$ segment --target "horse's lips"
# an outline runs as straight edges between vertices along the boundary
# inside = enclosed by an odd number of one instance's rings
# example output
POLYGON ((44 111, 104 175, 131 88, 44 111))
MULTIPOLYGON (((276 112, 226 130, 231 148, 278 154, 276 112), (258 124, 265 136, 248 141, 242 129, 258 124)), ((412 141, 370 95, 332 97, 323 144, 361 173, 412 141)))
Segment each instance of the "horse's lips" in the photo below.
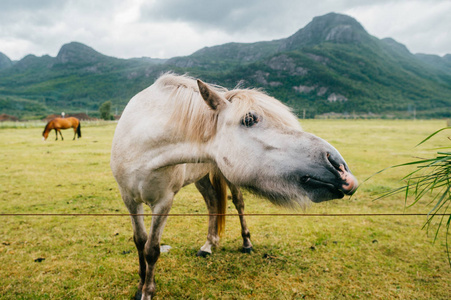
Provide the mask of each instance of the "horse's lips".
POLYGON ((326 188, 328 189, 335 194, 336 198, 343 198, 345 194, 342 190, 338 188, 333 184, 329 182, 323 181, 319 179, 309 176, 303 176, 301 179, 301 185, 308 185, 311 187, 315 187, 326 188))
POLYGON ((342 182, 343 183, 339 186, 331 182, 325 181, 313 176, 307 175, 301 177, 299 181, 302 185, 307 185, 311 187, 326 188, 332 192, 338 198, 342 198, 346 195, 351 195, 357 190, 358 184, 356 179, 351 173, 347 171, 343 164, 338 167, 339 168, 335 168, 342 182))

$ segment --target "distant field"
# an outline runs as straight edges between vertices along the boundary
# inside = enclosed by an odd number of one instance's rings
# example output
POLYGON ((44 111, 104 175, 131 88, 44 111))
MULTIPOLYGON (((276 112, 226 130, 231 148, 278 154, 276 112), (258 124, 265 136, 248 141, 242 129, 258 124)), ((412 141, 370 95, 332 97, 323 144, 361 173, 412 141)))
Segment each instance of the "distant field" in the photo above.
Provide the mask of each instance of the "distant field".
MULTIPOLYGON (((163 243, 172 247, 169 253, 163 253, 157 265, 157 299, 448 299, 451 288, 451 269, 447 261, 444 232, 432 244, 433 234, 421 229, 426 217, 392 217, 384 216, 312 217, 248 216, 255 251, 249 255, 238 252, 241 242, 238 217, 228 217, 225 235, 218 250, 205 260, 194 256, 207 237, 207 217, 170 217, 162 239, 163 243)), ((0 220, 0 299, 130 299, 136 291, 138 280, 138 264, 129 217, 125 216, 2 216, 0 220)), ((63 131, 64 142, 54 140, 53 131, 47 143, 42 141, 43 124, 24 126, 0 126, 0 213, 89 213, 127 213, 109 167, 109 152, 116 123, 82 123, 82 139, 72 142, 73 131, 63 131)), ((446 126, 446 121, 324 120, 307 120, 302 122, 304 129, 326 139, 339 150, 360 182, 380 170, 392 165, 435 155, 433 148, 448 145, 450 132, 444 132, 420 147, 413 147, 432 132, 446 126)), ((366 181, 352 198, 312 205, 306 213, 427 213, 433 207, 426 205, 428 199, 410 208, 405 208, 403 195, 374 201, 379 194, 400 185, 399 180, 409 169, 391 169, 366 181)), ((207 213, 202 197, 192 185, 177 194, 171 213, 207 213)), ((246 213, 285 213, 290 212, 245 192, 246 213)), ((230 201, 228 213, 235 213, 230 201)), ((437 220, 430 230, 437 227, 437 220)))

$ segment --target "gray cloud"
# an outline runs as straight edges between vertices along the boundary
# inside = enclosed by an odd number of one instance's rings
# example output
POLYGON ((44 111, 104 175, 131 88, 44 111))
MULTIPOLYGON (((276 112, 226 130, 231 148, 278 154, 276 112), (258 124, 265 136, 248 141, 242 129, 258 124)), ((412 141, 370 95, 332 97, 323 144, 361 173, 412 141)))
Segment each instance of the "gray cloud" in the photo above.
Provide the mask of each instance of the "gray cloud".
POLYGON ((253 24, 258 22, 263 19, 271 21, 271 17, 268 13, 269 10, 273 16, 279 17, 283 9, 283 5, 278 4, 274 1, 262 1, 254 0, 244 1, 240 0, 220 1, 213 1, 203 0, 190 2, 181 0, 170 0, 166 1, 162 1, 152 4, 143 6, 142 15, 143 19, 159 20, 166 21, 181 21, 196 25, 198 29, 218 29, 233 33, 248 28, 253 24))
POLYGON ((108 1, 92 0, 73 1, 69 0, 7 0, 0 2, 0 51, 14 59, 19 59, 30 52, 37 55, 49 54, 54 56, 62 44, 72 41, 78 41, 86 44, 105 54, 125 58, 138 56, 169 57, 187 55, 205 46, 210 46, 230 42, 251 42, 284 38, 292 34, 310 22, 313 17, 332 12, 347 14, 357 19, 369 33, 380 38, 391 37, 404 44, 414 53, 419 52, 438 54, 451 53, 451 38, 448 32, 451 27, 451 2, 444 0, 388 0, 372 1, 350 0, 305 0, 301 1, 285 0, 248 0, 208 1, 158 0, 154 1, 132 0, 112 0, 108 1))
POLYGON ((0 13, 10 13, 16 11, 21 11, 25 9, 33 11, 45 9, 52 7, 56 7, 66 1, 50 0, 42 0, 38 1, 30 0, 3 0, 1 3, 2 11, 1 9, 0 13))
POLYGON ((250 31, 260 31, 272 34, 278 33, 280 38, 281 31, 286 34, 291 34, 296 30, 308 23, 314 16, 329 13, 331 9, 339 11, 355 3, 360 3, 361 1, 352 0, 342 1, 322 1, 306 0, 302 1, 282 0, 275 1, 271 0, 252 0, 244 1, 240 0, 218 1, 201 0, 195 1, 171 0, 167 0, 145 5, 142 8, 142 20, 179 21, 191 24, 199 30, 206 30, 215 29, 224 31, 230 34, 235 34, 250 31))

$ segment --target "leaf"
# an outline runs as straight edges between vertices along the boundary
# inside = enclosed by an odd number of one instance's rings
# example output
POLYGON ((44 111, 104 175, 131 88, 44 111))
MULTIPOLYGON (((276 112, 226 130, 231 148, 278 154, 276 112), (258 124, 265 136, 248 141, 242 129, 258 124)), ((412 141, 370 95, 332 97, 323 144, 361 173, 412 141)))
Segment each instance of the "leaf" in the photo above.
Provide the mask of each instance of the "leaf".
POLYGON ((440 129, 430 135, 418 144, 417 143, 416 147, 424 143, 437 134, 442 131, 446 130, 451 129, 451 127, 447 127, 440 129))

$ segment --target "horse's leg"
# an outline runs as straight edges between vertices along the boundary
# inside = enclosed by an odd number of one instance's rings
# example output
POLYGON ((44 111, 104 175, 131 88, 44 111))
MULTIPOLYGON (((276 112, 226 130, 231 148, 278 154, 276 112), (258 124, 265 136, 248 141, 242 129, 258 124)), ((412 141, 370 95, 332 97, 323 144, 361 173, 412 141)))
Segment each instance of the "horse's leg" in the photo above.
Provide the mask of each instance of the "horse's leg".
POLYGON ((54 140, 58 140, 58 133, 57 129, 55 129, 56 139, 54 140))
MULTIPOLYGON (((143 206, 141 203, 136 203, 131 197, 127 196, 123 196, 124 203, 126 204, 128 210, 131 215, 131 219, 134 233, 133 238, 136 247, 138 252, 139 260, 139 270, 140 282, 138 286, 138 292, 137 294, 141 295, 141 292, 144 285, 146 274, 146 261, 144 255, 144 247, 147 241, 148 237, 145 226, 144 222, 144 218, 142 214, 144 213, 143 206)), ((141 299, 141 296, 138 297, 141 299)))
POLYGON ((75 140, 77 134, 77 130, 76 127, 73 127, 74 131, 74 135, 73 140, 75 140))
POLYGON ((244 207, 245 207, 242 194, 239 188, 228 182, 228 185, 230 190, 232 194, 232 199, 235 206, 238 212, 240 220, 241 228, 241 233, 243 240, 243 245, 242 252, 245 253, 251 253, 252 249, 252 244, 250 238, 250 233, 247 224, 243 215, 244 213, 244 207))
POLYGON ((145 300, 150 300, 152 296, 154 296, 156 290, 156 286, 154 277, 156 264, 160 254, 160 242, 164 227, 171 207, 174 194, 170 196, 160 199, 156 205, 152 206, 152 212, 153 214, 149 237, 144 248, 144 255, 147 265, 145 280, 142 292, 143 292, 142 299, 145 300))
POLYGON ((218 203, 216 192, 213 187, 211 183, 209 178, 209 173, 198 181, 194 183, 196 187, 202 195, 206 203, 209 213, 209 220, 207 240, 205 244, 201 248, 198 252, 197 256, 207 257, 205 256, 212 254, 212 247, 216 247, 219 243, 219 239, 217 223, 218 203))
POLYGON ((58 131, 60 134, 62 140, 64 140, 62 135, 61 130, 58 130, 58 131))
POLYGON ((123 196, 124 202, 131 215, 134 234, 133 238, 138 252, 139 260, 139 268, 140 282, 138 286, 138 291, 135 296, 135 299, 143 299, 150 300, 155 293, 156 287, 154 277, 155 266, 160 254, 160 240, 172 203, 173 194, 165 198, 159 200, 157 204, 152 207, 153 216, 149 235, 147 235, 142 214, 144 214, 143 205, 134 201, 132 197, 127 195, 123 196))

